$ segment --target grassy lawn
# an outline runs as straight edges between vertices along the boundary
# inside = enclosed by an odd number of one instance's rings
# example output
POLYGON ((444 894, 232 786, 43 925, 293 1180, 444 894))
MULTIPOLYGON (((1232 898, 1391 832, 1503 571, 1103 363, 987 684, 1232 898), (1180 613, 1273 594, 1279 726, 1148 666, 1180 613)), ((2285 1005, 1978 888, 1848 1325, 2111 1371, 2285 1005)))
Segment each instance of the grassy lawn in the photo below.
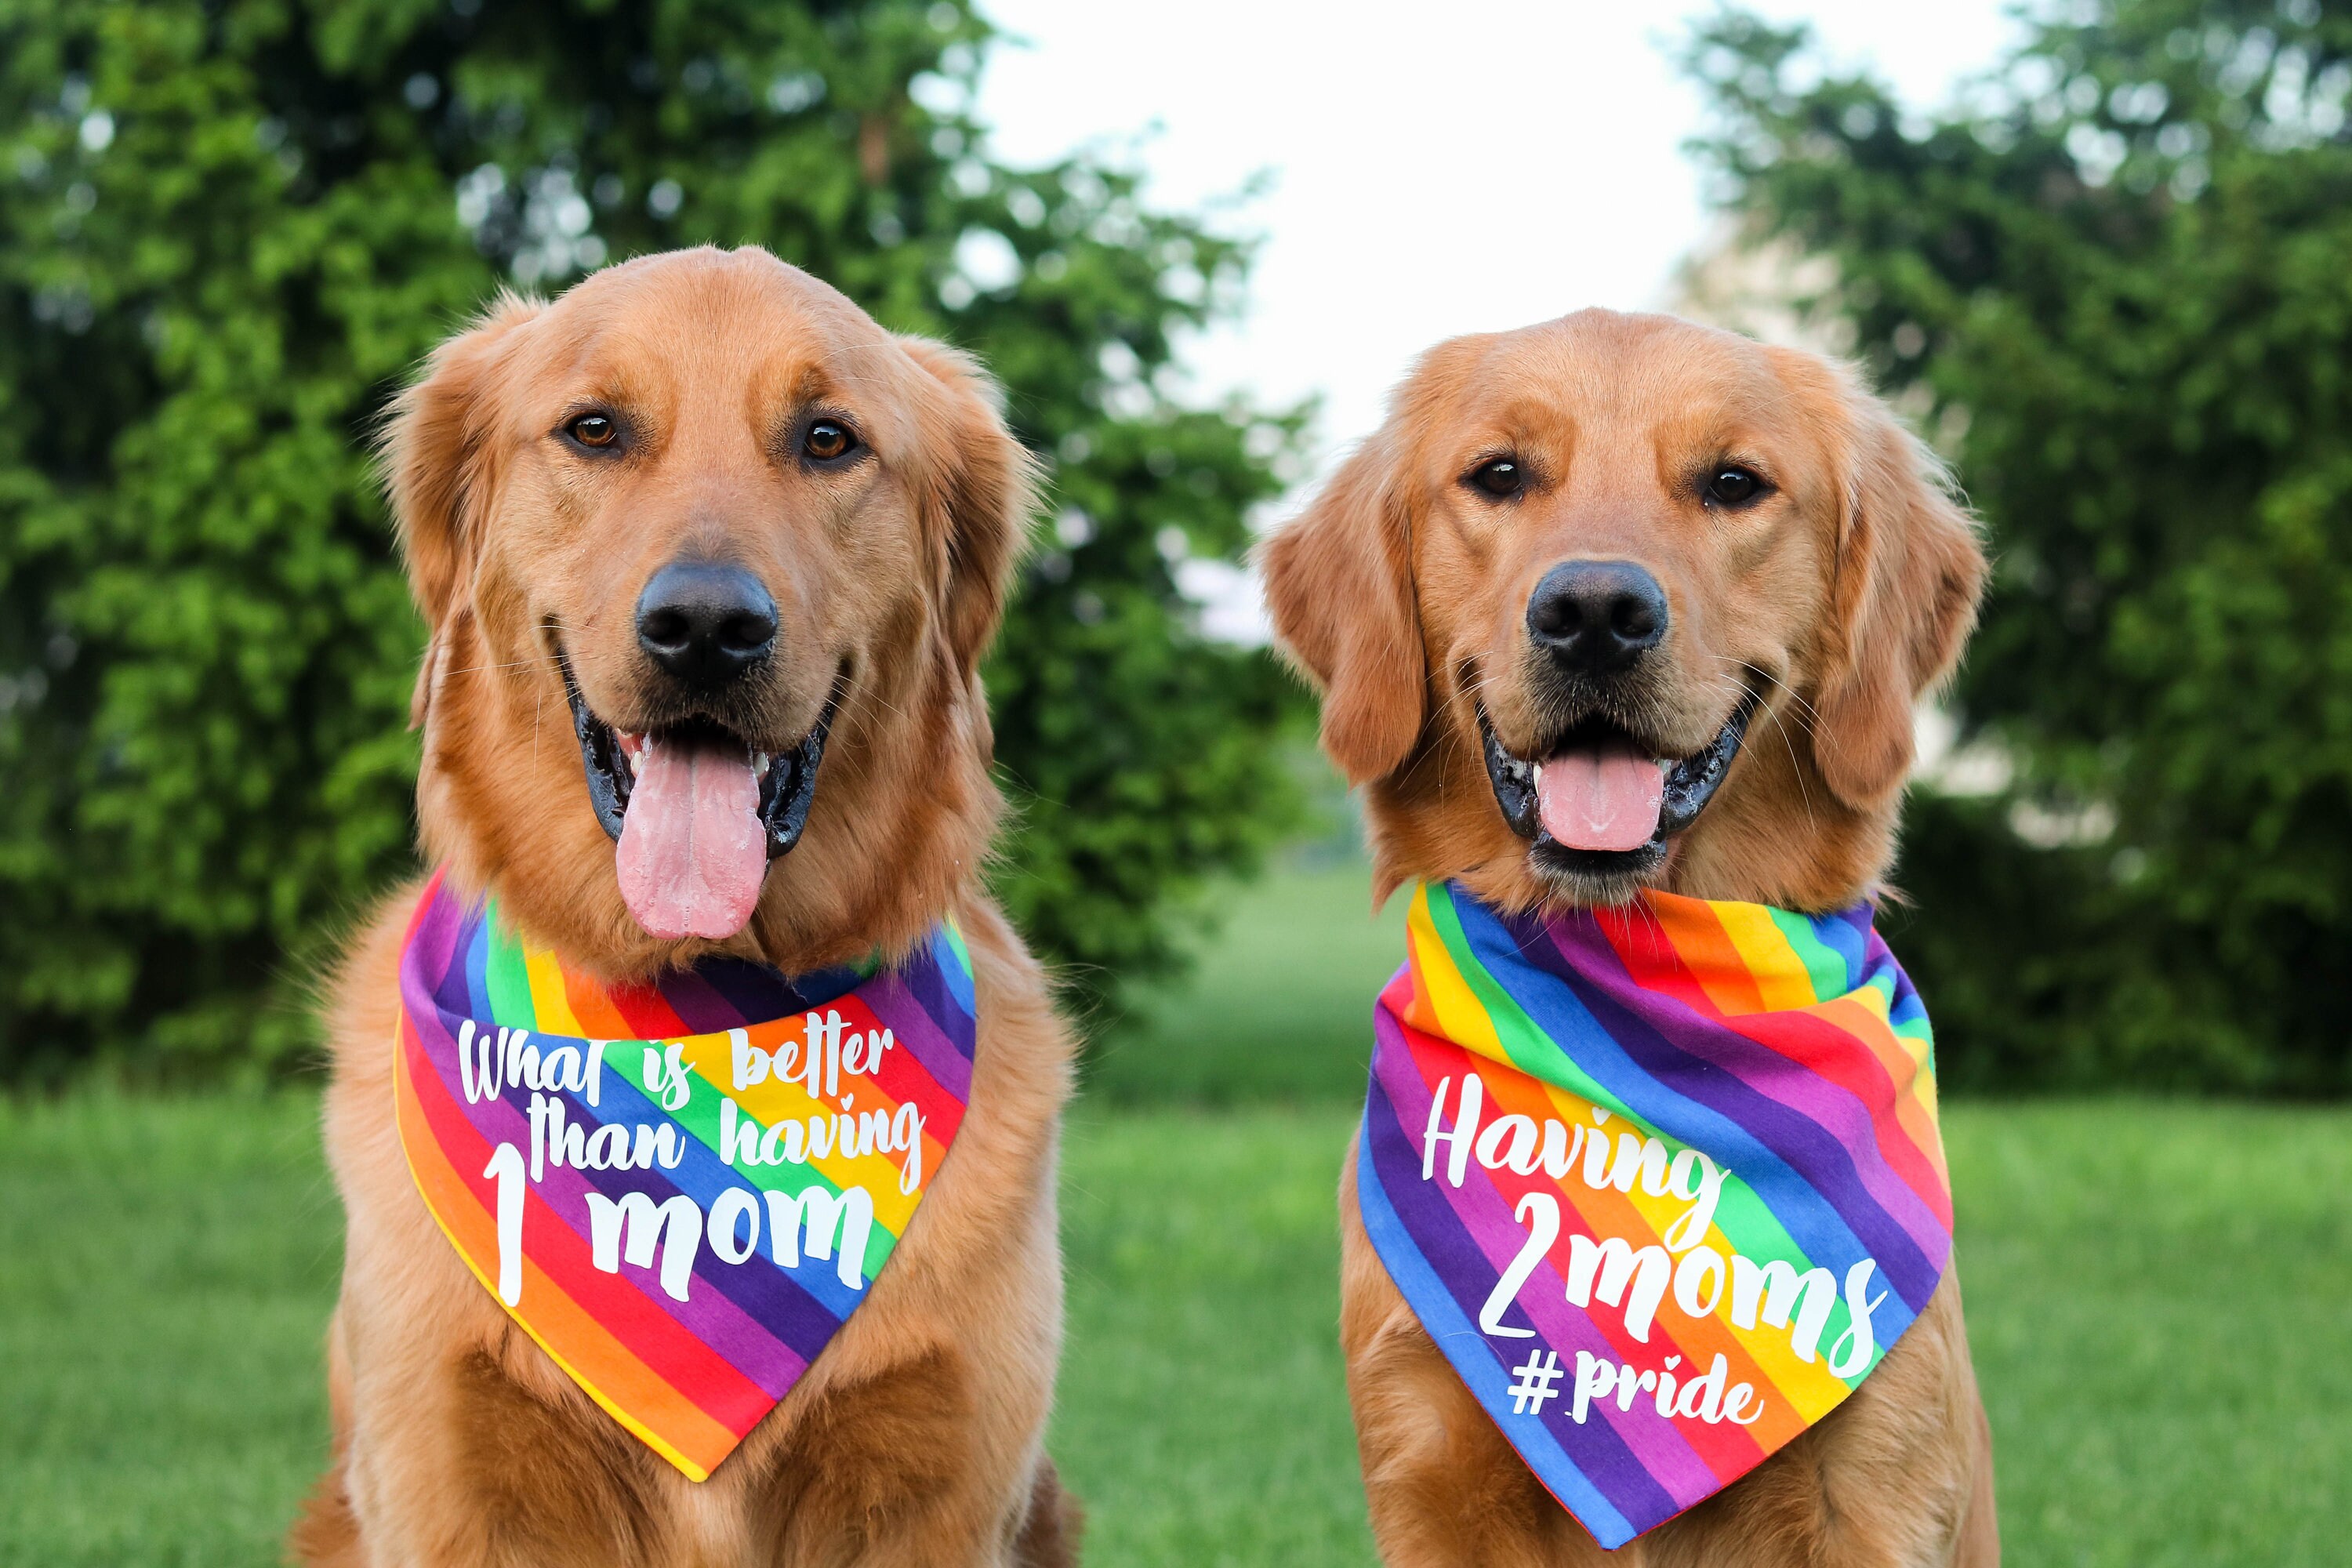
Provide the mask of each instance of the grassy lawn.
MULTIPOLYGON (((2008 1561, 2024 1565, 2322 1564, 2347 1561, 2338 1512, 2352 1450, 2352 1111, 2120 1103, 1956 1107, 1948 1114, 1972 1336, 1996 1430, 2008 1561)), ((1294 955, 1336 903, 1364 907, 1336 871, 1316 891, 1288 879, 1244 910, 1192 996, 1166 995, 1107 1063, 1071 1127, 1065 1167, 1072 1331, 1053 1449, 1092 1512, 1089 1561, 1097 1564, 1365 1564, 1370 1561, 1336 1351, 1332 1184, 1362 1054, 1352 1035, 1387 963, 1388 939, 1332 941, 1309 962, 1275 963, 1276 939, 1294 955), (1232 1101, 1236 1078, 1292 1104, 1172 1106, 1169 1094, 1232 1101), (1183 1018, 1228 1021, 1187 1033, 1183 1018)), ((307 1095, 263 1100, 93 1099, 0 1110, 0 1568, 264 1563, 324 1450, 318 1339, 335 1285, 337 1217, 319 1163, 307 1095)))
MULTIPOLYGON (((2000 1483, 2011 1562, 2032 1564, 2315 1564, 2344 1561, 2336 1509, 2352 1461, 2352 1114, 2123 1105, 1958 1108, 1950 1117, 1972 1331, 2000 1446, 2000 1483)), ((0 1109, 0 1564, 260 1564, 320 1460, 323 1424, 316 1340, 333 1289, 335 1219, 318 1173, 309 1100, 97 1101, 0 1109)), ((1323 1110, 1086 1110, 1073 1123, 1066 1166, 1073 1335, 1054 1448, 1093 1512, 1093 1563, 1120 1564, 1369 1563, 1336 1352, 1330 1184, 1349 1112, 1323 1110)))

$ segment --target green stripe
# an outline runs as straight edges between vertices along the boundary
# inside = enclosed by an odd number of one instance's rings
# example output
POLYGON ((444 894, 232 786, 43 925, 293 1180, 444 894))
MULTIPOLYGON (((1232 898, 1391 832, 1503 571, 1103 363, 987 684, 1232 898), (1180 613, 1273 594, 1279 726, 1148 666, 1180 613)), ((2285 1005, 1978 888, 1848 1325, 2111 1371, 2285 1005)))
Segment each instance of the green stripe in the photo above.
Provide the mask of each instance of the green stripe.
POLYGON ((969 980, 972 974, 972 965, 969 951, 958 922, 950 916, 941 923, 950 949, 963 975, 969 980))
POLYGON ((518 940, 508 931, 494 902, 484 911, 487 938, 486 983, 489 996, 491 1016, 503 1023, 538 1029, 539 1024, 531 996, 522 949, 518 940))
POLYGON ((1849 991, 1847 966, 1842 955, 1821 941, 1815 924, 1807 917, 1775 907, 1763 906, 1807 970, 1816 1003, 1831 1001, 1849 991))
MULTIPOLYGON (((1814 1266, 1753 1189, 1736 1175, 1726 1183, 1715 1222, 1734 1251, 1763 1264, 1778 1257, 1792 1263, 1801 1274, 1814 1266)), ((1851 1313, 1843 1299, 1843 1279, 1830 1270, 1834 1301, 1816 1350, 1825 1372, 1829 1352, 1851 1324, 1851 1313)), ((1872 1362, 1853 1376, 1843 1380, 1849 1388, 1857 1385, 1885 1352, 1885 1346, 1875 1342, 1872 1362)), ((1874 1275, 1874 1283, 1885 1286, 1885 1275, 1874 1275)))
POLYGON ((1476 957, 1460 921, 1450 888, 1430 887, 1427 903, 1433 927, 1456 968, 1494 1027, 1499 1042, 1511 1065, 1532 1077, 1613 1106, 1599 1085, 1567 1056, 1533 1021, 1476 957))

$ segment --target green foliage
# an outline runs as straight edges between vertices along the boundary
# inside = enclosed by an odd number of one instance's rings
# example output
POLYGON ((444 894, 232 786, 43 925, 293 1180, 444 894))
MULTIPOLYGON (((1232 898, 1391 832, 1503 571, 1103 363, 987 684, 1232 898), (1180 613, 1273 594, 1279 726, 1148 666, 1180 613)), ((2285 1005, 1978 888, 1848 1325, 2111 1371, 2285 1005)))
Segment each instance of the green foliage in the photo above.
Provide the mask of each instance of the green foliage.
POLYGON ((1868 368, 1947 446, 1991 530, 1996 583, 1958 691, 1968 735, 2005 752, 2016 772, 1997 800, 1927 802, 1903 876, 1922 907, 1909 946, 1942 1024, 1948 1074, 1961 1084, 2126 1081, 2326 1093, 2352 1088, 2343 985, 2352 968, 2352 8, 2335 0, 2095 0, 2039 22, 2017 56, 1940 116, 1915 116, 1870 79, 1822 76, 1801 35, 1730 12, 1700 30, 1689 57, 1719 116, 1706 153, 1754 238, 1835 261, 1836 282, 1805 305, 1851 331, 1868 368))
POLYGON ((979 351, 1005 380, 1019 433, 1056 463, 1055 538, 1034 561, 994 666, 1000 760, 1021 820, 1000 884, 1044 950, 1090 984, 1166 960, 1167 909, 1201 878, 1245 864, 1281 814, 1286 778, 1267 741, 1288 700, 1268 660, 1197 637, 1171 562, 1234 556, 1297 431, 1295 417, 1181 408, 1160 390, 1175 335, 1236 296, 1247 254, 1196 222, 1145 209, 1130 175, 1089 159, 1024 172, 989 162, 968 101, 990 33, 966 3, 384 0, 0 0, 0 1077, 50 1073, 95 1055, 184 1073, 292 1060, 308 1039, 302 986, 335 922, 411 862, 413 746, 402 725, 419 641, 363 455, 372 420, 425 351, 507 280, 554 288, 608 258, 703 241, 762 244, 842 287, 892 327, 940 335, 979 351))

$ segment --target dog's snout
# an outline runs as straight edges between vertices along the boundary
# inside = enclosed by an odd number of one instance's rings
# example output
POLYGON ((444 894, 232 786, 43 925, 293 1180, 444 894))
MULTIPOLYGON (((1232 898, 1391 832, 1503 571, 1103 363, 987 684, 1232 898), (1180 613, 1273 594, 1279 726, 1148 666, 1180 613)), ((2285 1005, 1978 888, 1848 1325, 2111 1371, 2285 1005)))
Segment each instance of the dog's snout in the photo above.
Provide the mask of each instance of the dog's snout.
POLYGON ((1569 561, 1551 568, 1530 595, 1526 624, 1534 641, 1559 660, 1580 670, 1598 673, 1624 668, 1664 639, 1669 620, 1665 594, 1654 575, 1639 565, 1624 562, 1569 561))
POLYGON ((658 667, 690 688, 709 690, 727 684, 771 655, 778 628, 775 601, 756 575, 740 566, 682 560, 661 568, 647 584, 636 605, 639 645, 658 667))

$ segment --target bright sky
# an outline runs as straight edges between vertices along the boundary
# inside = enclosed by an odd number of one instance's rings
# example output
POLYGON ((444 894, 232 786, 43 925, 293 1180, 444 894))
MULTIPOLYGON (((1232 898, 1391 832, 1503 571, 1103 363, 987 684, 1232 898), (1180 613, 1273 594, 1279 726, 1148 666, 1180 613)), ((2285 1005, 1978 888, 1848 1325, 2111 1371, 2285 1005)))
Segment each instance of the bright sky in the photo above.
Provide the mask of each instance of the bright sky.
MULTIPOLYGON (((1666 303, 1675 265, 1708 236, 1698 174, 1679 148, 1700 126, 1700 101, 1669 64, 1669 45, 1712 5, 1677 0, 1644 5, 1575 0, 1458 0, 1436 6, 1384 0, 982 0, 986 14, 1026 45, 999 48, 987 67, 979 106, 1001 158, 1043 163, 1090 141, 1133 151, 1157 205, 1193 209, 1270 172, 1274 189, 1228 221, 1265 237, 1246 321, 1192 345, 1186 356, 1204 395, 1244 385, 1277 403, 1320 392, 1326 411, 1316 438, 1318 464, 1376 425, 1385 393, 1417 352, 1452 334, 1526 324, 1592 303, 1639 310, 1666 303)), ((1756 7, 1777 19, 1809 16, 1836 62, 1867 62, 1916 106, 1940 103, 1958 80, 1993 62, 2015 31, 2001 0, 1761 0, 1756 7)))

